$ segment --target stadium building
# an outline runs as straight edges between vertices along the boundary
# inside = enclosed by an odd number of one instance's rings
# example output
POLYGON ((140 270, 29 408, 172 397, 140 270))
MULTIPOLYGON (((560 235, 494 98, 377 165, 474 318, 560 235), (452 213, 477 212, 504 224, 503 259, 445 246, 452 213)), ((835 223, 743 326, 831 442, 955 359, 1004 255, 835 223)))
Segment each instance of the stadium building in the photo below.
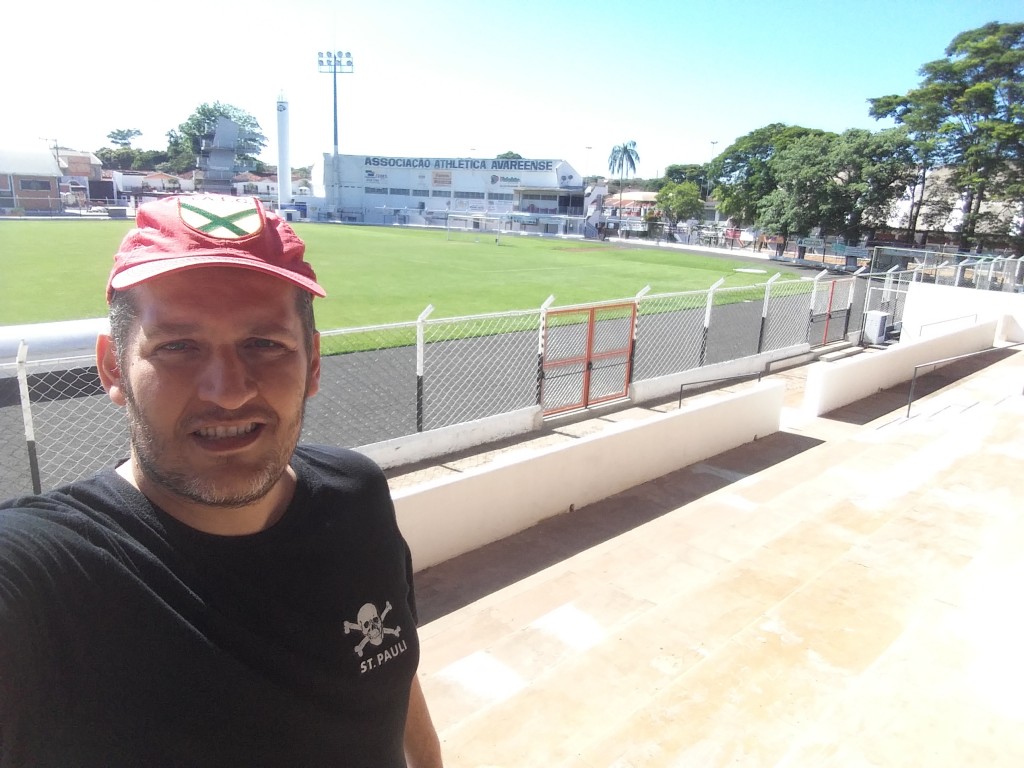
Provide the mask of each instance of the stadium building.
POLYGON ((376 224, 401 224, 443 227, 451 214, 504 218, 511 230, 549 234, 582 234, 588 218, 598 219, 606 186, 584 187, 582 176, 567 161, 554 159, 530 159, 399 157, 324 154, 322 166, 313 170, 314 187, 310 196, 295 195, 293 206, 309 219, 376 224))

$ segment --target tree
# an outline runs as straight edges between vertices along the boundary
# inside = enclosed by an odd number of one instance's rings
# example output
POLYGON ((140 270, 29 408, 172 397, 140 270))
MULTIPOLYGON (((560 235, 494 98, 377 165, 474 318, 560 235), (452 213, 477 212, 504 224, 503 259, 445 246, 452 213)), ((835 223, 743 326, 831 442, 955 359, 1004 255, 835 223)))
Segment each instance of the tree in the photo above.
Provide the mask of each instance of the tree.
POLYGON ((258 166, 257 156, 266 145, 267 139, 262 133, 258 122, 251 114, 231 105, 215 102, 211 104, 201 104, 186 121, 167 133, 169 158, 164 169, 174 172, 179 172, 195 169, 202 144, 202 140, 214 133, 218 117, 224 117, 238 124, 240 128, 237 155, 240 162, 258 166))
POLYGON ((135 156, 131 166, 132 170, 156 170, 161 164, 166 163, 169 158, 168 153, 164 150, 134 150, 135 156))
POLYGON ((635 173, 636 164, 639 160, 635 141, 631 140, 613 147, 608 159, 608 166, 610 173, 619 175, 619 208, 621 217, 622 197, 624 176, 627 169, 631 174, 635 173))
POLYGON ((668 181, 657 194, 656 201, 658 207, 671 224, 681 221, 700 218, 704 207, 697 184, 691 181, 676 183, 668 181))
POLYGON ((917 173, 906 131, 897 128, 875 133, 860 129, 850 129, 840 135, 820 132, 806 134, 775 154, 769 163, 769 169, 778 186, 759 202, 757 221, 763 228, 785 233, 808 233, 817 228, 823 235, 840 235, 849 242, 858 242, 865 230, 885 224, 890 216, 894 202, 900 198, 917 173))
POLYGON ((129 148, 133 139, 142 135, 142 132, 136 129, 115 129, 106 135, 112 144, 120 148, 129 148))
POLYGON ((772 178, 775 187, 755 202, 755 219, 763 229, 788 235, 794 233, 808 233, 822 223, 822 209, 826 207, 827 194, 825 188, 830 174, 821 167, 821 161, 828 153, 830 144, 835 135, 821 133, 808 135, 794 142, 784 151, 771 154, 763 169, 763 176, 772 178))
POLYGON ((871 105, 870 113, 874 118, 892 117, 899 124, 904 126, 911 143, 911 148, 917 167, 916 177, 909 186, 910 207, 907 223, 907 238, 910 243, 914 242, 927 191, 927 181, 930 170, 941 163, 938 136, 935 126, 940 122, 934 104, 914 104, 905 97, 887 96, 869 100, 871 105))
POLYGON ((692 182, 697 185, 698 189, 703 196, 707 181, 707 165, 695 164, 670 164, 665 170, 665 177, 667 181, 677 184, 681 184, 685 182, 692 182))
POLYGON ((773 123, 753 131, 738 139, 709 163, 707 171, 710 197, 712 191, 718 201, 721 212, 742 224, 748 224, 756 220, 759 203, 779 186, 772 172, 770 162, 777 153, 803 136, 824 132, 796 126, 790 126, 780 123, 773 123))
POLYGON ((179 173, 195 169, 197 165, 197 151, 192 149, 191 141, 174 130, 167 132, 168 146, 167 151, 168 159, 158 166, 158 170, 173 173, 179 173))
POLYGON ((495 159, 515 159, 513 160, 523 159, 521 155, 518 153, 510 151, 507 151, 499 155, 497 155, 495 159))
POLYGON ((116 149, 112 149, 108 147, 100 148, 94 153, 105 168, 119 170, 129 170, 133 168, 139 151, 123 146, 116 149))
MULTIPOLYGON (((977 235, 978 225, 984 218, 982 204, 988 200, 1000 201, 1019 211, 1024 204, 1024 80, 1024 23, 992 23, 958 34, 946 49, 946 58, 926 63, 921 69, 922 83, 902 97, 889 96, 871 100, 874 116, 891 116, 908 127, 916 139, 934 141, 934 149, 926 156, 943 162, 952 171, 952 181, 962 200, 961 248, 967 248, 977 235)), ((1021 237, 1020 224, 1014 231, 1004 229, 1005 233, 1021 237)))

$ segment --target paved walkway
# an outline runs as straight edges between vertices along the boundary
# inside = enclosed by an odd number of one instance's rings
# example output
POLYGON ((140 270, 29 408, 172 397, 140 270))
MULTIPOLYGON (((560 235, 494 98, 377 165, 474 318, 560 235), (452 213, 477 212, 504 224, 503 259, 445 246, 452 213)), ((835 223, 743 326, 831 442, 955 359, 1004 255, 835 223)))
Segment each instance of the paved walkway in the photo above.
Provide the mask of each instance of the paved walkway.
MULTIPOLYGON (((447 766, 569 767, 640 766, 1024 766, 1024 616, 1019 608, 1024 571, 1024 505, 1015 489, 1024 460, 1024 352, 998 351, 950 365, 919 382, 920 398, 906 419, 906 385, 816 419, 798 411, 804 369, 786 370, 787 404, 782 431, 419 573, 423 683, 444 745, 447 766)), ((565 430, 591 428, 597 419, 553 429, 537 439, 573 439, 565 430)), ((630 409, 604 418, 642 418, 645 409, 630 409)))

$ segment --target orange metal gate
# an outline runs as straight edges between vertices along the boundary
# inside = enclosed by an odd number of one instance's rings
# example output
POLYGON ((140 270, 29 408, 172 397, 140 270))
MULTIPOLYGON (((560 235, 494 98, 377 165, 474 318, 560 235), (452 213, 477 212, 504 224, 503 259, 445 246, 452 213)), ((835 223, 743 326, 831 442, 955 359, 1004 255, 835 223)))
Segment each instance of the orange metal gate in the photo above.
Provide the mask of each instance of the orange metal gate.
POLYGON ((625 397, 630 383, 636 312, 636 303, 620 304, 547 311, 545 318, 541 370, 541 402, 545 416, 583 409, 591 405, 625 397))

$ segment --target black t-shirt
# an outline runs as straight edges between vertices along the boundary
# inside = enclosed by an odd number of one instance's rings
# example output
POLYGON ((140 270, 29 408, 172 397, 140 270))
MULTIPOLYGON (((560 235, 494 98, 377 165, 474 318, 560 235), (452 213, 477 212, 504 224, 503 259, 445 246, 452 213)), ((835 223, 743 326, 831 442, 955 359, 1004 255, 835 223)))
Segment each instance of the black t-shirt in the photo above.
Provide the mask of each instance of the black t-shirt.
POLYGON ((54 492, 0 504, 0 766, 404 766, 402 739, 410 685, 419 657, 410 553, 398 530, 386 480, 375 464, 355 452, 300 446, 293 461, 299 483, 287 512, 274 527, 253 535, 226 537, 199 533, 165 514, 112 470, 54 492))

